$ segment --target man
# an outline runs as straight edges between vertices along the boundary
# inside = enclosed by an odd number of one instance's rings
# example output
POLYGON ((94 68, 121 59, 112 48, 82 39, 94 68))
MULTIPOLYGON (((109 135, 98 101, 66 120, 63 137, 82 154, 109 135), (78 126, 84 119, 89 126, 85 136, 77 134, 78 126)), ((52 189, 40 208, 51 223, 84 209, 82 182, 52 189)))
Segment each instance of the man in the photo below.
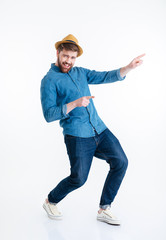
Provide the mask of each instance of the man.
POLYGON ((71 168, 71 174, 60 182, 49 194, 43 205, 49 217, 53 219, 61 219, 62 215, 58 210, 57 205, 68 193, 80 187, 86 182, 91 165, 94 156, 104 160, 108 163, 110 168, 103 189, 99 206, 100 208, 97 215, 97 219, 115 225, 119 225, 120 221, 112 215, 110 207, 117 193, 127 169, 128 161, 126 156, 118 140, 105 125, 98 115, 93 102, 94 96, 91 96, 88 84, 101 84, 114 82, 123 80, 128 72, 141 64, 142 62, 141 58, 144 54, 136 58, 128 65, 119 69, 111 71, 98 72, 79 67, 73 67, 77 57, 81 56, 83 51, 75 37, 71 34, 55 44, 57 51, 57 59, 56 64, 52 63, 49 71, 42 80, 41 85, 41 100, 44 117, 48 123, 56 120, 60 120, 60 125, 63 129, 64 137, 71 168))

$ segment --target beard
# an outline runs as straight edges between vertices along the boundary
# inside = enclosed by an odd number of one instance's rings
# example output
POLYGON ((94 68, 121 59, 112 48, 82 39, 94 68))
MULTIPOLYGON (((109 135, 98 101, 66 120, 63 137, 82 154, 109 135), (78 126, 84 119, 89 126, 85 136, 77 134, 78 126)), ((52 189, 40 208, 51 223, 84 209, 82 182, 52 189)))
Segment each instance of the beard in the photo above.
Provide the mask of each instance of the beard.
POLYGON ((68 64, 67 62, 63 62, 61 63, 59 59, 59 56, 57 60, 58 64, 59 69, 60 67, 61 72, 66 73, 70 71, 73 66, 72 64, 68 64))

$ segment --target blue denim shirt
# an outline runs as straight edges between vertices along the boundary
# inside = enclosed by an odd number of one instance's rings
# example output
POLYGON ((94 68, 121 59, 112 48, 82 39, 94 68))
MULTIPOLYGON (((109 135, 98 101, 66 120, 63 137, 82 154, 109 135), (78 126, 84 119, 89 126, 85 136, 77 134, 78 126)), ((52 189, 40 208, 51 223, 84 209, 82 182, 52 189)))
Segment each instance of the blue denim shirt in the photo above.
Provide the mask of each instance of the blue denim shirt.
POLYGON ((84 137, 90 137, 95 136, 95 131, 99 134, 107 128, 103 121, 99 117, 96 110, 92 99, 87 107, 77 107, 71 111, 67 115, 67 104, 75 100, 84 96, 91 96, 90 90, 88 84, 98 84, 111 83, 119 80, 123 80, 125 77, 122 78, 120 75, 120 69, 115 70, 111 71, 103 71, 101 72, 80 67, 74 67, 67 73, 62 73, 59 68, 60 67, 55 66, 55 63, 52 63, 49 71, 44 77, 41 82, 41 87, 40 91, 41 95, 41 101, 43 113, 45 118, 47 122, 51 122, 56 120, 60 120, 60 125, 63 129, 63 135, 67 134, 75 136, 84 137))

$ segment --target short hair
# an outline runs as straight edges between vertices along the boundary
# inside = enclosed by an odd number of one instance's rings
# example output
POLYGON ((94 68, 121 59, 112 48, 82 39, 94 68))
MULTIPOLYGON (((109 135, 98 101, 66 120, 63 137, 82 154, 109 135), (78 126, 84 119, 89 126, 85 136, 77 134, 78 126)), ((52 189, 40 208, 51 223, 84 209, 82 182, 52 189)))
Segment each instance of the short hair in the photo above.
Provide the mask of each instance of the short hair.
POLYGON ((72 43, 63 43, 59 45, 57 49, 59 53, 64 49, 66 50, 70 50, 74 52, 78 52, 79 54, 79 48, 77 47, 78 46, 72 43))

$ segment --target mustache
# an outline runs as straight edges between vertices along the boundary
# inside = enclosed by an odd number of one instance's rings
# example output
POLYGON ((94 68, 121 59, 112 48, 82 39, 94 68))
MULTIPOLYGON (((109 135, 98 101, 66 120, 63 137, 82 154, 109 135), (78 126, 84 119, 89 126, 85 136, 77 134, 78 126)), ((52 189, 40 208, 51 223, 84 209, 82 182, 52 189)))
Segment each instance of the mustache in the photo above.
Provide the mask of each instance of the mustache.
POLYGON ((71 66, 73 65, 66 62, 63 62, 63 64, 69 64, 67 65, 71 66))

